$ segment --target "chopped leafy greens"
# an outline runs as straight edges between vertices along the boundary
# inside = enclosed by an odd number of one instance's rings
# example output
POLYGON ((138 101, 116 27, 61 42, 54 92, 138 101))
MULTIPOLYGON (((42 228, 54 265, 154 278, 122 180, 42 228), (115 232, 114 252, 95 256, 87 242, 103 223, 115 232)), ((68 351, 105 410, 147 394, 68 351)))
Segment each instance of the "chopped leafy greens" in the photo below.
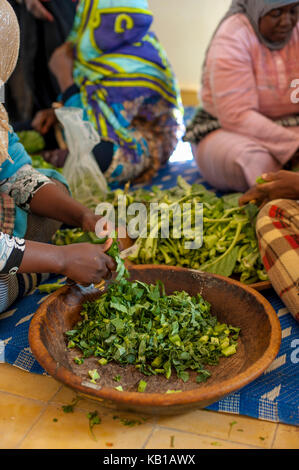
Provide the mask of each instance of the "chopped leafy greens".
MULTIPOLYGON (((99 239, 96 234, 92 232, 85 232, 80 229, 76 228, 74 229, 68 229, 58 230, 53 237, 53 241, 56 245, 60 246, 72 244, 82 243, 103 244, 107 238, 99 239)), ((116 269, 117 275, 116 279, 117 281, 124 277, 128 277, 128 273, 125 267, 124 260, 120 256, 119 246, 117 238, 117 234, 114 230, 108 237, 113 239, 113 243, 107 253, 110 256, 115 260, 117 267, 116 269)), ((48 286, 48 284, 44 291, 45 293, 48 286)), ((55 291, 55 285, 53 289, 55 291)))
POLYGON ((145 390, 147 386, 147 382, 143 380, 140 380, 139 384, 138 385, 138 392, 142 393, 146 391, 145 390))
POLYGON ((95 425, 101 424, 101 419, 98 414, 98 411, 96 410, 93 412, 91 412, 87 413, 87 417, 89 421, 89 428, 92 436, 95 441, 96 439, 96 437, 94 433, 93 429, 95 425))
POLYGON ((96 369, 92 370, 91 369, 88 373, 92 383, 96 383, 97 380, 100 379, 100 375, 98 373, 96 369))
POLYGON ((74 412, 74 409, 77 404, 81 398, 77 396, 76 396, 71 403, 71 404, 66 405, 62 405, 62 409, 64 413, 70 413, 74 412))
MULTIPOLYGON (((68 347, 77 347, 81 352, 83 358, 94 356, 123 365, 133 365, 147 376, 163 374, 168 380, 173 372, 186 383, 189 379, 189 370, 197 372, 197 382, 205 380, 211 375, 203 366, 218 364, 220 357, 227 357, 236 353, 239 328, 219 323, 216 317, 211 315, 209 303, 199 294, 193 297, 185 292, 176 292, 166 296, 164 286, 159 280, 154 286, 138 281, 130 281, 123 278, 119 281, 110 284, 106 292, 97 300, 85 303, 81 313, 82 319, 66 334, 69 341, 68 347)), ((139 391, 145 391, 146 382, 142 380, 139 384, 139 391)), ((95 371, 90 371, 91 380, 96 380, 95 371)))
POLYGON ((115 261, 117 266, 116 270, 117 274, 116 281, 119 281, 120 279, 129 277, 129 273, 126 268, 125 265, 124 261, 120 256, 119 245, 117 239, 117 234, 118 233, 114 232, 108 236, 113 239, 113 242, 110 248, 107 252, 108 255, 112 257, 115 261))
POLYGON ((54 292, 62 287, 63 287, 64 284, 63 279, 59 279, 57 282, 45 284, 42 284, 38 286, 38 289, 40 293, 45 293, 49 294, 53 292, 54 292))

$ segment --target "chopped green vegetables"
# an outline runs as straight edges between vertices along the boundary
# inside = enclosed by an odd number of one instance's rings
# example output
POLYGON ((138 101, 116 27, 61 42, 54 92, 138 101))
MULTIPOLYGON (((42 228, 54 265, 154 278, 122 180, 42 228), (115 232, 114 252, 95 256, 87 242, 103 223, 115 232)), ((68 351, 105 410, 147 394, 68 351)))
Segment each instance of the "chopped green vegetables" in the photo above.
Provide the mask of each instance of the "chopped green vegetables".
MULTIPOLYGON (((237 275, 242 283, 250 284, 269 279, 262 263, 255 231, 255 222, 258 211, 257 206, 251 203, 239 208, 238 201, 241 194, 232 194, 221 197, 217 197, 214 192, 208 190, 202 185, 196 184, 190 185, 180 176, 177 182, 177 186, 171 189, 163 190, 153 186, 150 191, 139 189, 129 192, 127 187, 123 190, 119 189, 109 192, 105 200, 113 205, 118 221, 118 197, 124 198, 126 207, 133 203, 142 203, 146 206, 148 217, 147 232, 150 236, 150 223, 149 216, 151 203, 166 204, 170 208, 177 204, 181 207, 182 220, 191 220, 191 231, 184 232, 183 227, 178 226, 178 219, 170 209, 169 219, 170 223, 169 234, 166 238, 160 237, 163 226, 161 215, 154 226, 158 236, 157 238, 149 236, 137 238, 136 243, 137 248, 135 253, 128 258, 135 264, 158 264, 173 266, 179 266, 204 271, 229 277, 237 275), (184 203, 203 203, 203 244, 201 248, 195 249, 188 249, 185 244, 194 237, 195 204, 190 204, 184 207, 184 203), (182 233, 181 237, 176 237, 174 228, 182 233)), ((94 234, 85 233, 80 229, 58 231, 53 241, 59 245, 89 241, 93 243, 102 243, 94 234)), ((127 216, 128 224, 133 216, 127 216)))
POLYGON ((256 179, 256 183, 259 184, 264 184, 268 182, 261 177, 259 177, 256 179))
POLYGON ((17 135, 21 143, 22 144, 29 155, 37 153, 41 151, 45 148, 45 141, 42 135, 38 132, 34 130, 26 130, 28 131, 23 131, 17 132, 17 135))
POLYGON ((74 412, 74 409, 77 404, 80 400, 81 398, 77 396, 76 396, 71 403, 71 404, 66 405, 62 405, 62 409, 64 413, 70 413, 74 412))
POLYGON ((47 284, 43 284, 37 287, 40 293, 45 293, 49 294, 56 291, 57 290, 64 286, 63 280, 61 279, 56 282, 47 284))
POLYGON ((98 414, 98 411, 96 410, 93 412, 91 412, 87 413, 87 417, 89 421, 89 428, 92 436, 95 441, 96 439, 96 437, 93 430, 94 426, 97 425, 101 424, 101 419, 98 414))
MULTIPOLYGON (((240 281, 248 284, 269 279, 261 260, 253 222, 253 211, 256 216, 257 207, 252 204, 242 207, 237 206, 240 194, 217 197, 213 192, 206 190, 204 186, 195 184, 191 186, 179 177, 177 187, 167 191, 155 190, 152 197, 152 201, 168 204, 170 206, 175 202, 179 202, 184 213, 182 202, 186 202, 203 203, 203 246, 198 249, 187 249, 185 243, 190 239, 184 235, 180 238, 173 236, 174 216, 170 213, 170 234, 169 238, 162 238, 159 233, 159 239, 139 237, 136 242, 138 249, 129 259, 137 264, 162 264, 186 267, 229 277, 233 275, 240 275, 240 281)), ((195 209, 192 204, 185 216, 194 221, 195 209)), ((162 218, 160 217, 156 231, 162 228, 162 218)))
POLYGON ((32 164, 33 168, 40 169, 46 169, 55 170, 60 173, 62 173, 62 168, 58 168, 46 161, 44 159, 41 155, 31 155, 32 164))
POLYGON ((45 141, 42 135, 38 132, 34 130, 30 130, 26 131, 22 131, 17 133, 18 136, 21 143, 24 147, 27 152, 30 156, 32 161, 32 166, 37 169, 53 169, 59 172, 63 172, 61 168, 58 168, 47 162, 46 162, 42 156, 42 155, 37 154, 45 149, 45 141))
POLYGON ((136 425, 141 425, 145 422, 146 422, 148 418, 141 418, 141 420, 137 419, 133 419, 127 418, 126 417, 122 418, 116 415, 114 415, 113 418, 113 420, 119 420, 122 425, 132 427, 136 425))
POLYGON ((124 260, 120 257, 119 245, 117 239, 117 234, 118 233, 114 232, 108 236, 113 239, 113 242, 110 248, 107 252, 108 255, 112 257, 115 261, 117 266, 116 269, 117 274, 116 281, 129 277, 129 273, 125 266, 124 260))
POLYGON ((146 391, 145 390, 147 386, 147 382, 143 380, 140 380, 139 384, 138 385, 138 392, 142 393, 146 391))
POLYGON ((96 369, 92 370, 91 369, 88 373, 92 383, 96 383, 97 380, 100 379, 100 375, 98 373, 96 369))
MULTIPOLYGON (((133 365, 145 375, 156 375, 163 374, 168 380, 173 372, 185 382, 189 380, 189 370, 196 371, 201 381, 207 379, 210 374, 203 366, 218 364, 220 357, 229 356, 236 353, 239 328, 219 323, 216 317, 211 315, 209 303, 204 300, 200 294, 193 298, 187 292, 176 292, 167 296, 160 280, 156 285, 149 285, 139 281, 131 282, 123 278, 118 282, 112 283, 101 297, 95 301, 85 303, 81 313, 82 319, 66 335, 69 341, 68 347, 77 347, 82 353, 83 358, 94 356, 106 359, 107 363, 114 361, 122 365, 133 365)), ((139 390, 145 391, 146 381, 140 381, 139 390)), ((92 380, 97 380, 96 371, 89 371, 92 380)), ((117 389, 122 390, 120 385, 117 389)))
POLYGON ((79 365, 82 365, 84 363, 84 359, 83 358, 75 357, 74 360, 75 363, 79 365))
MULTIPOLYGON (((58 230, 54 236, 53 241, 58 246, 80 243, 103 244, 107 238, 102 239, 98 238, 96 234, 92 232, 85 232, 80 229, 76 228, 77 229, 70 229, 58 230)), ((113 239, 113 243, 107 253, 110 256, 115 260, 117 267, 116 269, 117 275, 116 281, 123 277, 127 277, 128 273, 125 267, 124 260, 120 256, 119 247, 117 239, 117 232, 112 232, 108 237, 113 239)))
POLYGON ((85 232, 78 228, 73 229, 64 229, 58 230, 55 234, 53 238, 53 243, 59 246, 67 245, 71 244, 82 243, 103 244, 105 240, 98 238, 94 232, 85 232))
POLYGON ((102 358, 97 362, 101 365, 106 365, 108 361, 106 360, 108 359, 102 358))

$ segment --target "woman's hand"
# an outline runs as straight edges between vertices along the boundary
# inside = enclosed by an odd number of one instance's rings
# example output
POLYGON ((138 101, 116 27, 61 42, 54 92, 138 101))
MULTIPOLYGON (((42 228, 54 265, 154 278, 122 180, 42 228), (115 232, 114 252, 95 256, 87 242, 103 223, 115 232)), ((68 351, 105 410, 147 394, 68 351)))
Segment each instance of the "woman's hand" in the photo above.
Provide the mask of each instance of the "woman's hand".
MULTIPOLYGON (((82 217, 78 224, 82 229, 84 231, 95 232, 96 225, 97 223, 101 218, 101 216, 93 214, 95 213, 90 210, 91 209, 87 209, 82 213, 82 217)), ((103 227, 107 228, 108 231, 108 227, 103 227)))
POLYGON ((94 245, 86 243, 75 245, 77 244, 60 247, 63 257, 63 265, 61 273, 77 283, 85 285, 95 284, 99 282, 103 279, 109 279, 111 276, 111 271, 115 271, 116 267, 115 261, 105 253, 111 247, 112 239, 108 239, 103 245, 94 245))
POLYGON ((54 18, 52 14, 44 7, 40 1, 41 0, 24 0, 27 9, 35 18, 52 22, 54 21, 54 18))
POLYGON ((109 239, 102 245, 97 245, 86 243, 63 246, 58 246, 36 242, 26 240, 26 245, 22 262, 18 272, 21 273, 29 273, 33 272, 40 273, 50 273, 63 275, 74 281, 83 285, 88 285, 99 282, 103 279, 110 279, 112 270, 113 272, 116 268, 115 262, 111 257, 106 254, 114 240, 109 239))
POLYGON ((37 113, 31 123, 34 130, 38 132, 43 135, 47 134, 49 130, 53 127, 56 122, 57 124, 57 120, 54 109, 46 109, 38 112, 37 113))
MULTIPOLYGON (((99 215, 95 215, 93 211, 71 197, 67 190, 61 182, 55 180, 55 184, 47 184, 41 187, 34 195, 30 204, 30 209, 32 213, 39 216, 46 217, 63 222, 67 225, 74 227, 80 227, 83 231, 96 232, 96 223, 103 217, 99 215)), ((97 231, 97 235, 101 238, 104 238, 110 234, 115 228, 105 219, 105 223, 103 223, 100 231, 97 231)))
MULTIPOLYGON (((87 209, 83 214, 82 220, 78 225, 85 231, 95 232, 98 238, 105 238, 110 235, 114 232, 115 228, 110 222, 105 219, 101 223, 97 225, 97 224, 103 217, 99 215, 95 215, 91 210, 87 209)), ((117 229, 118 237, 118 241, 119 247, 121 251, 127 247, 128 241, 126 229, 125 227, 121 227, 117 229)))
POLYGON ((244 205, 254 200, 259 205, 263 206, 269 201, 277 199, 290 199, 294 200, 299 199, 299 173, 282 170, 276 173, 271 173, 262 175, 262 178, 266 183, 257 184, 241 197, 239 201, 239 205, 244 205))
POLYGON ((50 59, 49 64, 49 69, 57 79, 60 89, 62 93, 66 91, 70 86, 74 84, 73 75, 73 49, 71 43, 66 42, 57 48, 53 53, 50 59))

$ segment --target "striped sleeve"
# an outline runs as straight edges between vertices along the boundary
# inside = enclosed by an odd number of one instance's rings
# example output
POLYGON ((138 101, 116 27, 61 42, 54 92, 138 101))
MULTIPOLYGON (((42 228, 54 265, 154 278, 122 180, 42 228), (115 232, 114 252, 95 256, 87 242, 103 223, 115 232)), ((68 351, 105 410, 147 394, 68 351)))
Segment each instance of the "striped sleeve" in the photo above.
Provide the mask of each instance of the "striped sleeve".
POLYGON ((25 240, 15 237, 9 235, 2 232, 0 232, 0 274, 13 274, 17 272, 21 264, 24 255, 25 247, 25 240))

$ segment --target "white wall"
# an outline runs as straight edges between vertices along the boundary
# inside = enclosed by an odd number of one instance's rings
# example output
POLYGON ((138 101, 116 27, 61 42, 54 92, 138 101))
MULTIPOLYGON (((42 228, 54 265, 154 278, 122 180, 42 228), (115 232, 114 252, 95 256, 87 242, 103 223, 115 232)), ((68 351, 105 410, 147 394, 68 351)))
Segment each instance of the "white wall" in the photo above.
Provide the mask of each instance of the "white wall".
POLYGON ((199 87, 201 68, 203 62, 205 50, 214 31, 219 21, 227 10, 231 3, 231 0, 148 0, 150 8, 154 15, 154 21, 152 29, 157 35, 166 50, 169 59, 177 76, 179 83, 181 89, 188 90, 197 91, 199 87))

